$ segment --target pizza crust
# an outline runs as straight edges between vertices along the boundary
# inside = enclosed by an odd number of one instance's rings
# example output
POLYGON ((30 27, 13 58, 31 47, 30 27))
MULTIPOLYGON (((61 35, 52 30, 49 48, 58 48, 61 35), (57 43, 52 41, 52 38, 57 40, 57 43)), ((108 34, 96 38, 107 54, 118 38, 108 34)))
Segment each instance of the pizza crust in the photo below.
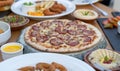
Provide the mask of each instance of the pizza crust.
MULTIPOLYGON (((89 27, 93 29, 97 35, 97 38, 92 42, 93 43, 86 46, 82 47, 81 46, 80 44, 79 44, 75 46, 69 46, 64 44, 63 43, 61 47, 59 46, 54 46, 49 43, 40 43, 42 42, 36 43, 37 42, 32 42, 29 37, 29 31, 31 28, 31 26, 28 27, 27 30, 24 35, 24 39, 26 43, 32 46, 32 47, 41 51, 54 52, 58 52, 62 53, 69 52, 75 52, 84 50, 94 47, 92 46, 96 46, 100 41, 102 37, 102 35, 100 31, 95 27, 89 24, 79 21, 80 24, 84 24, 88 26, 86 27, 89 27)), ((67 22, 70 20, 65 19, 61 19, 63 20, 59 19, 61 21, 65 21, 66 20, 67 22)), ((50 20, 44 20, 46 21, 50 21, 50 22, 54 20, 54 19, 50 20)), ((36 24, 38 24, 37 22, 36 24)))

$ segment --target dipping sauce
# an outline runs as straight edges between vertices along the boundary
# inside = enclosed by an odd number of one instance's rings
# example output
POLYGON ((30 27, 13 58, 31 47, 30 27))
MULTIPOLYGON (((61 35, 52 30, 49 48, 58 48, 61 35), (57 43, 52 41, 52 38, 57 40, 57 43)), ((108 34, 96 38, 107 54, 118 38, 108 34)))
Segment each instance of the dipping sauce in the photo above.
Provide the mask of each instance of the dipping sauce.
POLYGON ((0 30, 0 34, 4 32, 1 28, 0 30))
POLYGON ((1 50, 2 59, 5 60, 12 57, 20 55, 24 54, 23 53, 23 48, 24 48, 22 44, 21 43, 13 42, 9 42, 11 43, 7 43, 1 46, 0 50, 1 50))
POLYGON ((82 20, 93 20, 97 18, 98 16, 97 12, 93 11, 95 10, 83 9, 79 9, 77 10, 73 13, 74 17, 75 17, 82 20))
POLYGON ((30 2, 27 2, 23 3, 23 4, 21 8, 22 12, 25 14, 27 14, 28 11, 34 12, 36 10, 35 7, 34 3, 30 2))
POLYGON ((3 51, 8 52, 15 52, 21 49, 21 46, 17 45, 10 45, 5 47, 4 46, 3 51))

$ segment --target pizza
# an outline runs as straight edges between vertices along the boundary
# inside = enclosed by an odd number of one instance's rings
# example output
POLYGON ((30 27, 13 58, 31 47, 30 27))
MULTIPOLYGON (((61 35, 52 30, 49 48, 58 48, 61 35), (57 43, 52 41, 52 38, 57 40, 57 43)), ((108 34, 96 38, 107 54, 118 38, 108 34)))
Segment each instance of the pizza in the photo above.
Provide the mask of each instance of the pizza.
POLYGON ((25 42, 34 48, 35 48, 42 51, 55 52, 74 52, 84 50, 90 48, 91 48, 96 45, 98 44, 101 39, 102 35, 100 31, 95 27, 91 25, 86 23, 79 20, 74 20, 74 21, 66 19, 49 19, 51 20, 47 20, 39 22, 28 27, 24 35, 24 38, 25 42))

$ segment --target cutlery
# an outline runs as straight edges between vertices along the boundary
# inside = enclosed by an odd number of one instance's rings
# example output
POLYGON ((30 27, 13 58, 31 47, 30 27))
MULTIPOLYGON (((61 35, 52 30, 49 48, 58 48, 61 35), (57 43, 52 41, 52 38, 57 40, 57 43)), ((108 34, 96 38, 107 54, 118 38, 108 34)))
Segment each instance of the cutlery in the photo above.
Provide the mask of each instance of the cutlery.
POLYGON ((97 10, 103 14, 101 15, 107 16, 109 14, 107 12, 101 9, 93 4, 92 0, 84 0, 87 2, 93 7, 97 10))

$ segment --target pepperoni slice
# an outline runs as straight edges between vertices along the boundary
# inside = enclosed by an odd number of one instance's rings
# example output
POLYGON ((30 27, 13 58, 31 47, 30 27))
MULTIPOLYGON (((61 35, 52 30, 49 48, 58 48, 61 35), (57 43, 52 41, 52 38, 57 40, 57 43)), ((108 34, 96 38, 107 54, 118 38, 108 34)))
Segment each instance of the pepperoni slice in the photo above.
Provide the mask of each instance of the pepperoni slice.
POLYGON ((83 30, 83 34, 86 35, 91 36, 95 34, 95 32, 91 30, 83 30))
POLYGON ((57 32, 60 34, 66 34, 67 32, 67 30, 65 29, 62 30, 62 27, 56 27, 55 30, 57 32))
POLYGON ((77 31, 75 30, 67 30, 67 32, 71 35, 76 35, 77 33, 77 31))
POLYGON ((74 19, 73 24, 77 25, 79 23, 77 22, 79 21, 75 20, 74 19))
POLYGON ((59 33, 60 31, 61 33, 61 27, 57 27, 56 26, 55 31, 59 33))
POLYGON ((57 38, 52 38, 50 41, 51 44, 55 46, 58 46, 64 43, 63 42, 61 39, 57 38))
POLYGON ((34 31, 30 33, 30 36, 34 37, 38 35, 36 34, 39 32, 34 31))
POLYGON ((84 42, 91 42, 92 39, 89 37, 84 37, 84 42))
POLYGON ((66 41, 70 40, 71 36, 69 35, 65 35, 64 38, 65 42, 66 41))
POLYGON ((70 21, 72 22, 69 22, 66 24, 75 25, 77 24, 77 21, 70 21))
POLYGON ((46 22, 41 22, 40 25, 41 26, 44 28, 45 28, 49 27, 50 23, 46 22))
POLYGON ((58 27, 63 27, 64 26, 63 21, 58 21, 58 27))
POLYGON ((43 43, 49 39, 49 37, 45 35, 44 36, 40 36, 36 38, 36 40, 43 43))
POLYGON ((33 25, 32 28, 33 30, 38 31, 39 31, 39 27, 37 25, 33 25))
POLYGON ((88 28, 84 25, 77 25, 77 28, 81 30, 87 29, 88 28))
POLYGON ((70 21, 72 22, 68 22, 66 25, 67 28, 72 27, 77 27, 77 26, 75 21, 70 21))
POLYGON ((55 32, 50 32, 49 35, 51 37, 55 37, 59 35, 59 33, 55 32))
POLYGON ((71 40, 66 43, 67 44, 71 46, 75 46, 79 44, 79 41, 77 40, 71 40))
POLYGON ((64 40, 64 35, 62 34, 60 34, 56 36, 58 38, 62 40, 64 40))

